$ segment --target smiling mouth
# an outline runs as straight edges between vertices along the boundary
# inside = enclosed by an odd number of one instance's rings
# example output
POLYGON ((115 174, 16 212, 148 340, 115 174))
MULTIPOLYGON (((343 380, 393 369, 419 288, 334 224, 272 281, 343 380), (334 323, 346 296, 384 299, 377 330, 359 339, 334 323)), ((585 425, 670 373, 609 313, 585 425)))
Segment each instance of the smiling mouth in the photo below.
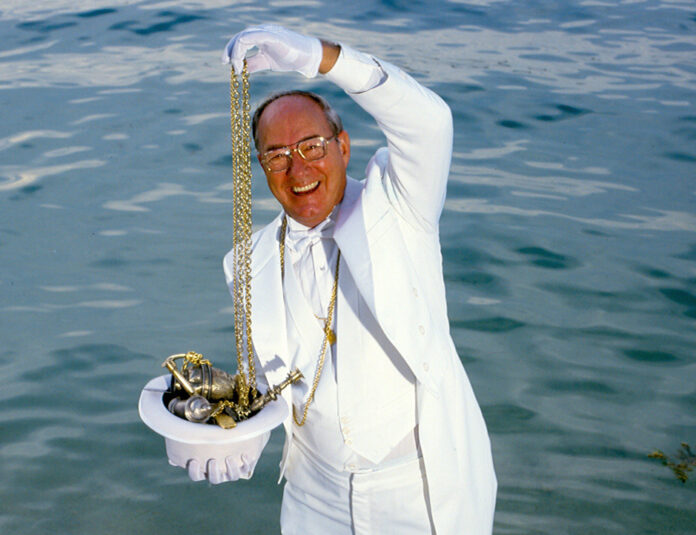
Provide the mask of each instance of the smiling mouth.
POLYGON ((304 186, 300 186, 292 187, 292 189, 293 193, 298 194, 302 194, 311 192, 315 190, 319 185, 319 181, 315 181, 315 182, 308 184, 304 186))

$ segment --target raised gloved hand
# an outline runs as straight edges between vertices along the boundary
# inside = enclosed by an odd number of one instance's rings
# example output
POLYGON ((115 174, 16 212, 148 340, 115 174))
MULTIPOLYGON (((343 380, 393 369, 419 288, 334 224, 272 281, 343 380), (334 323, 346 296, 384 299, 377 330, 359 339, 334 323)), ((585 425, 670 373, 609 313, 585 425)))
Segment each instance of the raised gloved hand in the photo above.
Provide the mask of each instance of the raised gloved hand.
POLYGON ((224 51, 222 59, 223 63, 231 63, 236 73, 242 72, 243 61, 247 53, 253 48, 259 49, 257 54, 246 59, 249 73, 263 70, 282 71, 296 71, 309 78, 316 76, 322 59, 322 46, 319 39, 305 36, 276 25, 262 25, 255 27, 250 27, 235 35, 228 43, 224 51))

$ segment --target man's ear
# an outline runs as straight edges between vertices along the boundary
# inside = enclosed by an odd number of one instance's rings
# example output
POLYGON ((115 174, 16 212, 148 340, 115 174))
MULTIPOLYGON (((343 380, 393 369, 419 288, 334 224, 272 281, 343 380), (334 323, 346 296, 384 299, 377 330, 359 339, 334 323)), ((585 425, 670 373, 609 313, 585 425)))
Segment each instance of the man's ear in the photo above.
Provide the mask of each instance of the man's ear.
POLYGON ((343 129, 337 136, 338 143, 339 145, 339 149, 341 152, 344 163, 347 168, 350 157, 350 139, 348 133, 343 129))

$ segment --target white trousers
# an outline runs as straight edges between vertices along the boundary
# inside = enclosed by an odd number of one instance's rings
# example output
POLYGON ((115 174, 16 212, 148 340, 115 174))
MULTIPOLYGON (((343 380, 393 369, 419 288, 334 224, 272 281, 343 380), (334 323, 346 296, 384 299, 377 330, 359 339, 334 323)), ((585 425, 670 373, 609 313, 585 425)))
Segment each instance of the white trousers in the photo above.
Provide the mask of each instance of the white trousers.
POLYGON ((287 480, 284 491, 281 515, 281 534, 289 535, 421 535, 434 533, 426 490, 423 460, 419 458, 377 470, 354 472, 338 472, 300 449, 297 445, 293 443, 285 474, 287 480))

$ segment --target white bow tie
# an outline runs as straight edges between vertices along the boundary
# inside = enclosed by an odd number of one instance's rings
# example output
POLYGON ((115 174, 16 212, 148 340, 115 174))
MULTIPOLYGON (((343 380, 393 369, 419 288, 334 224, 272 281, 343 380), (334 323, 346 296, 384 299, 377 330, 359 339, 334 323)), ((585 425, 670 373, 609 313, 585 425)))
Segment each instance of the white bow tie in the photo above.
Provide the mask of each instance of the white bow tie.
POLYGON ((309 249, 313 245, 317 243, 322 239, 328 239, 332 238, 335 224, 332 219, 328 218, 313 228, 300 228, 292 229, 289 224, 286 239, 286 244, 301 258, 309 249))

